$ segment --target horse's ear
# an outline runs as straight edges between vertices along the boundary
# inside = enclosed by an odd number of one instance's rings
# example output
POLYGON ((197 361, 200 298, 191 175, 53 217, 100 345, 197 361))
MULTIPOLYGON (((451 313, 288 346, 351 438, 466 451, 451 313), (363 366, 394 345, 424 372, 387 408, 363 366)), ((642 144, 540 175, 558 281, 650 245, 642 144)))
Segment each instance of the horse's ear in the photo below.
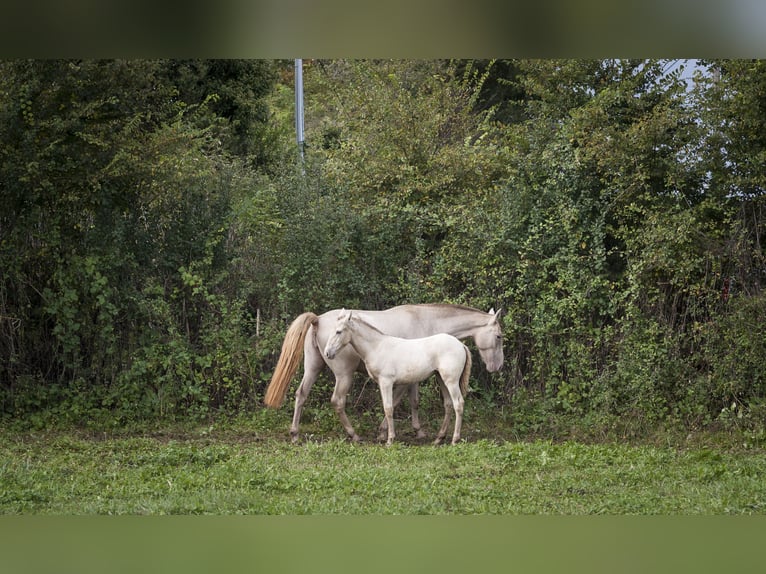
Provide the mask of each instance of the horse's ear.
POLYGON ((502 310, 503 309, 498 309, 496 312, 493 307, 489 312, 492 316, 490 320, 490 324, 497 321, 499 317, 502 310))

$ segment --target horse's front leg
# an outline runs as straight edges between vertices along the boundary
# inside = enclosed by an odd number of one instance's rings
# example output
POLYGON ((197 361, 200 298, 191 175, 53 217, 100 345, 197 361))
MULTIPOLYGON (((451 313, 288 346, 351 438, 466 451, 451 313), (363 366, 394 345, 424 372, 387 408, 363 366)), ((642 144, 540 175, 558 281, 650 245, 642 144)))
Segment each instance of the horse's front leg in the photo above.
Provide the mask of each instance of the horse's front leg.
POLYGON ((393 400, 393 381, 381 380, 380 379, 379 384, 384 411, 388 432, 386 446, 391 446, 395 437, 393 414, 394 409, 393 400))
POLYGON ((345 411, 346 398, 353 382, 353 369, 349 372, 336 373, 336 382, 331 402, 339 418, 341 423, 350 439, 354 442, 360 442, 360 438, 355 431, 348 418, 345 411))

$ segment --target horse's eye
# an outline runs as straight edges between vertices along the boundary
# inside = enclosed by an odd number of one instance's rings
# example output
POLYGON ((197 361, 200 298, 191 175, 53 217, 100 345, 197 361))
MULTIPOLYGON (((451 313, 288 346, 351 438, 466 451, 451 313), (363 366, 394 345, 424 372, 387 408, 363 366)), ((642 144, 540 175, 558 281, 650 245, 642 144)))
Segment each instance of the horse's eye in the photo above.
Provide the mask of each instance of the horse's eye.
POLYGON ((342 331, 341 330, 337 330, 336 333, 338 335, 342 334, 342 331))

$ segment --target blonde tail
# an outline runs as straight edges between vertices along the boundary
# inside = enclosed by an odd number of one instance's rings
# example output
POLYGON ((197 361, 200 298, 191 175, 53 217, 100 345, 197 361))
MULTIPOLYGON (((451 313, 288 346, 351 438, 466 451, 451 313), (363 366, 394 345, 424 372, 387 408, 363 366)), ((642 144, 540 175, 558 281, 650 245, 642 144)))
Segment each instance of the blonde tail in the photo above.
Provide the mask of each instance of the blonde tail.
POLYGON ((282 405, 290 382, 297 369, 303 353, 303 348, 306 335, 309 328, 317 323, 318 319, 317 314, 306 312, 296 318, 287 330, 278 361, 265 395, 264 402, 267 407, 277 408, 282 405))
POLYGON ((466 362, 461 376, 460 383, 461 392, 465 397, 468 390, 468 386, 472 365, 472 358, 471 353, 467 346, 464 345, 465 352, 466 356, 466 362))

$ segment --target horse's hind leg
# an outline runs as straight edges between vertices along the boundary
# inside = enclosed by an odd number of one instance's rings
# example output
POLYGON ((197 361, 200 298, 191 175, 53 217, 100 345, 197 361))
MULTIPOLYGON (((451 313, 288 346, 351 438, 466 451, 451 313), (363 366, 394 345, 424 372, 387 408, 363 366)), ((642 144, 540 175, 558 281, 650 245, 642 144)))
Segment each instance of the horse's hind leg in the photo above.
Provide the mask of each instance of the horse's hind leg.
POLYGON ((300 384, 296 392, 295 399, 294 415, 291 423, 290 432, 291 439, 294 444, 298 441, 300 420, 304 406, 313 385, 325 364, 318 350, 312 342, 313 338, 307 339, 307 343, 304 347, 304 373, 300 384))

